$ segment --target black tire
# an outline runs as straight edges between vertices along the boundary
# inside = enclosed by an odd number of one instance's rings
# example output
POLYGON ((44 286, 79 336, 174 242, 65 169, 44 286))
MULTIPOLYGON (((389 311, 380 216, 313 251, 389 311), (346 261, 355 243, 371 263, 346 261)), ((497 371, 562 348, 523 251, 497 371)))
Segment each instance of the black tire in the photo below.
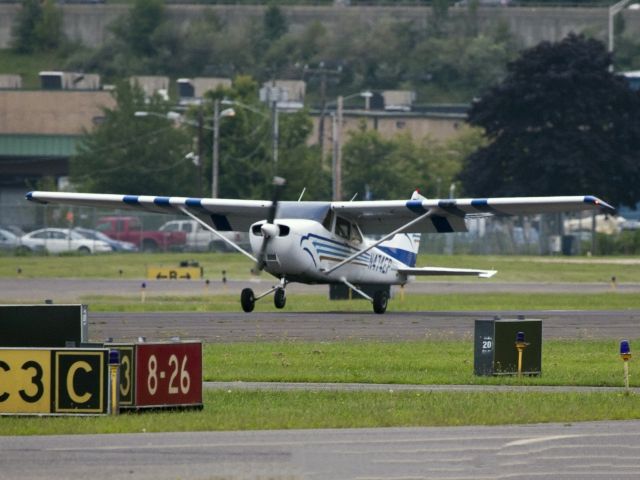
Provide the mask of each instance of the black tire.
POLYGON ((255 296, 253 290, 249 288, 244 288, 241 293, 241 304, 243 311, 248 313, 253 311, 255 306, 255 296))
POLYGON ((388 292, 380 290, 375 292, 373 299, 373 308, 374 312, 378 314, 382 314, 386 312, 387 307, 388 303, 388 292))
POLYGON ((78 252, 83 255, 86 255, 91 253, 91 251, 88 247, 84 246, 82 246, 78 248, 78 252))
POLYGON ((285 307, 286 303, 286 296, 285 289, 283 288, 279 288, 275 290, 274 299, 274 304, 277 309, 281 309, 285 307))

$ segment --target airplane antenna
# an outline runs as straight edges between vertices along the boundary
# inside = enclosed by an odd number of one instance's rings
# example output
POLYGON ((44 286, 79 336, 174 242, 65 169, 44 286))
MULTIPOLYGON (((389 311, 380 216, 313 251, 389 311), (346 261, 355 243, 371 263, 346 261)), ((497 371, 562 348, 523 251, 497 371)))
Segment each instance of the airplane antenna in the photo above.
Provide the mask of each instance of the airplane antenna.
POLYGON ((302 191, 299 197, 298 202, 302 202, 301 201, 306 191, 306 187, 305 186, 302 190, 302 191))
POLYGON ((353 197, 352 197, 350 201, 352 201, 350 202, 354 201, 358 194, 358 192, 356 192, 353 197))

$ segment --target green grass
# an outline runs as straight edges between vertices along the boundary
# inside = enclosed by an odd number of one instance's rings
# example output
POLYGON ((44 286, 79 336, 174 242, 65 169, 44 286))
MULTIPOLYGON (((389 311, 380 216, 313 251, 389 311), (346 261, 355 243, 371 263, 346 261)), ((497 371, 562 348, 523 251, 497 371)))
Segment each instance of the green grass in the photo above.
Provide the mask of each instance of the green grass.
POLYGON ((640 404, 638 395, 619 393, 591 393, 587 394, 565 393, 456 393, 442 392, 426 393, 404 392, 281 392, 205 391, 204 396, 205 408, 201 411, 157 412, 126 414, 115 417, 68 417, 64 418, 6 417, 0 418, 0 431, 4 435, 127 433, 174 431, 248 430, 265 429, 386 427, 397 426, 439 426, 521 424, 529 423, 635 419, 640 418, 640 404))
MULTIPOLYGON (((523 294, 516 293, 474 294, 417 294, 405 295, 405 299, 395 298, 389 302, 388 312, 480 310, 575 310, 636 309, 640 308, 640 296, 634 293, 611 292, 593 294, 549 293, 523 294)), ((93 295, 81 296, 81 302, 90 305, 90 310, 96 312, 114 311, 119 312, 240 312, 238 295, 204 295, 184 296, 152 295, 148 288, 143 303, 140 294, 125 296, 109 296, 93 295)), ((289 297, 284 312, 371 312, 371 304, 362 300, 328 301, 328 295, 316 294, 296 294, 289 297)), ((256 303, 255 312, 272 312, 276 311, 270 298, 256 303)), ((378 321, 384 321, 384 317, 380 317, 378 321)))
MULTIPOLYGON (((541 376, 520 378, 512 377, 478 377, 473 374, 473 342, 463 341, 381 342, 292 342, 205 344, 203 357, 204 379, 208 381, 254 381, 419 384, 579 385, 584 386, 623 386, 623 366, 618 354, 618 340, 544 341, 543 347, 541 376)), ((640 375, 634 374, 636 366, 631 362, 631 386, 640 386, 640 375)))
MULTIPOLYGON (((116 254, 85 256, 0 256, 0 277, 16 277, 18 267, 22 270, 21 276, 25 278, 111 278, 140 279, 146 276, 146 266, 151 264, 176 265, 183 260, 196 260, 204 269, 205 277, 215 280, 220 279, 222 270, 226 270, 228 280, 246 280, 250 278, 251 262, 241 254, 201 253, 184 253, 135 254, 116 254)), ((640 282, 640 265, 637 257, 602 257, 598 258, 574 257, 499 256, 439 255, 422 255, 418 259, 418 266, 440 266, 497 269, 499 273, 489 280, 460 277, 420 277, 418 281, 547 282, 609 282, 612 276, 616 276, 618 282, 640 282), (628 264, 615 263, 627 260, 628 264)), ((271 278, 265 273, 262 278, 271 278)))

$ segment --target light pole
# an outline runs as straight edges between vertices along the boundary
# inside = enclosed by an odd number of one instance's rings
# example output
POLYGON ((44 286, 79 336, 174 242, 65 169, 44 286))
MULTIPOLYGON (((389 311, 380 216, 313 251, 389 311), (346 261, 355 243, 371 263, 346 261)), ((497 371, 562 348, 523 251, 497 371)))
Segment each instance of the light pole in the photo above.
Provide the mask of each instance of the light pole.
MULTIPOLYGON (((214 104, 213 129, 204 125, 204 119, 200 115, 198 123, 185 119, 183 115, 179 113, 170 111, 163 115, 157 112, 141 111, 137 111, 133 114, 137 117, 153 116, 175 121, 202 129, 211 130, 213 134, 212 139, 212 198, 218 198, 219 192, 219 122, 221 118, 235 115, 234 109, 230 108, 225 109, 220 112, 220 101, 215 99, 214 104)), ((201 169, 202 161, 199 157, 199 165, 201 169)), ((199 152, 200 156, 202 152, 199 152)))
POLYGON ((341 133, 343 122, 343 108, 345 100, 359 96, 365 98, 366 106, 368 110, 370 99, 374 94, 369 91, 363 91, 343 97, 344 96, 338 96, 335 103, 337 104, 336 113, 332 118, 332 134, 333 138, 332 159, 332 197, 333 201, 340 201, 342 198, 342 161, 341 138, 341 133))
POLYGON ((274 165, 274 176, 277 175, 279 132, 279 123, 278 110, 275 102, 272 102, 272 113, 271 118, 265 113, 254 107, 235 100, 224 99, 220 102, 224 105, 233 105, 248 110, 261 116, 266 119, 271 121, 272 125, 272 158, 274 165))
MULTIPOLYGON (((623 10, 626 6, 631 0, 622 0, 608 7, 608 51, 613 54, 614 48, 614 18, 616 14, 623 10)), ((610 71, 613 71, 613 62, 610 67, 610 71)))

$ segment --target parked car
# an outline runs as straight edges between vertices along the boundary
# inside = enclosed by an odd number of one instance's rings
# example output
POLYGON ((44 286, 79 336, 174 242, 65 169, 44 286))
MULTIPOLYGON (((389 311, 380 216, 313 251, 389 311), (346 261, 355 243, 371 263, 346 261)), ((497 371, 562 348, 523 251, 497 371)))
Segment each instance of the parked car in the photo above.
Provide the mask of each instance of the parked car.
POLYGON ((137 217, 125 216, 110 216, 99 218, 96 229, 115 240, 126 241, 134 243, 137 247, 144 251, 148 251, 152 252, 160 250, 181 250, 185 247, 186 239, 186 234, 180 231, 166 232, 162 232, 155 230, 144 230, 141 222, 137 217))
POLYGON ((20 244, 20 238, 10 231, 0 227, 0 250, 11 251, 15 251, 20 244))
POLYGON ((25 251, 46 251, 52 253, 57 253, 77 251, 83 253, 111 252, 112 248, 109 244, 101 240, 94 240, 88 239, 70 229, 52 228, 44 228, 26 234, 19 239, 21 244, 19 248, 25 251))
POLYGON ((114 252, 133 252, 138 251, 138 247, 132 242, 121 241, 112 239, 100 231, 80 227, 76 227, 72 230, 78 233, 86 238, 94 240, 100 240, 109 244, 114 252))
MULTIPOLYGON (((186 236, 185 250, 194 251, 235 251, 234 248, 197 222, 193 220, 173 220, 167 222, 161 226, 159 230, 165 232, 184 232, 186 236)), ((249 247, 248 233, 238 232, 219 232, 226 238, 239 245, 244 248, 249 247)))

